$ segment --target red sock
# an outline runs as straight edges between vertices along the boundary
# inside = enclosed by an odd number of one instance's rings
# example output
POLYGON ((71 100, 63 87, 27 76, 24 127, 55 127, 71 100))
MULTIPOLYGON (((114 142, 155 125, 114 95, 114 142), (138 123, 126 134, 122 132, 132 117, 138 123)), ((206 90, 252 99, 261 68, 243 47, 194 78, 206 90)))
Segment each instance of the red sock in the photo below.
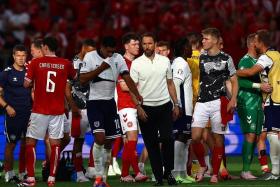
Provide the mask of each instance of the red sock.
POLYGON ((26 145, 26 152, 25 156, 26 160, 27 173, 28 177, 33 177, 35 176, 34 171, 35 173, 35 166, 36 158, 35 147, 32 145, 26 145))
POLYGON ((93 149, 93 146, 91 146, 89 158, 88 167, 94 167, 94 162, 93 151, 92 153, 93 149))
POLYGON ((192 144, 191 144, 188 149, 188 154, 189 152, 188 156, 187 165, 187 173, 190 177, 192 174, 192 162, 191 153, 192 149, 191 148, 192 144))
POLYGON ((55 177, 57 168, 59 162, 60 156, 60 145, 52 145, 51 147, 51 151, 50 166, 50 176, 51 176, 55 177))
POLYGON ((127 142, 126 144, 125 142, 122 155, 122 172, 121 176, 123 177, 127 177, 125 176, 129 175, 130 160, 129 157, 129 149, 128 151, 129 147, 127 142))
POLYGON ((135 175, 137 175, 140 171, 138 165, 138 156, 136 151, 137 141, 128 141, 128 147, 129 153, 130 163, 134 171, 135 175))
POLYGON ((25 172, 26 166, 26 162, 25 157, 26 147, 24 146, 20 146, 19 159, 19 173, 21 173, 25 172))
POLYGON ((193 143, 192 146, 194 152, 198 160, 201 167, 206 167, 206 165, 204 157, 205 152, 204 147, 202 143, 193 143))
POLYGON ((73 161, 76 172, 84 171, 83 170, 82 164, 83 166, 82 153, 80 152, 73 155, 73 161))
POLYGON ((7 172, 12 170, 12 168, 9 164, 5 163, 4 164, 4 171, 7 172))
POLYGON ((218 174, 220 167, 223 156, 223 154, 224 148, 222 147, 217 147, 215 146, 213 151, 212 162, 213 171, 213 175, 218 175, 218 174))
POLYGON ((74 116, 72 115, 71 131, 71 136, 75 138, 79 138, 81 134, 81 116, 74 116))
POLYGON ((118 154, 121 148, 122 144, 122 139, 123 138, 119 137, 115 139, 113 145, 112 153, 112 157, 117 157, 118 154))
POLYGON ((262 155, 258 157, 259 162, 261 166, 268 165, 267 159, 267 155, 262 155))

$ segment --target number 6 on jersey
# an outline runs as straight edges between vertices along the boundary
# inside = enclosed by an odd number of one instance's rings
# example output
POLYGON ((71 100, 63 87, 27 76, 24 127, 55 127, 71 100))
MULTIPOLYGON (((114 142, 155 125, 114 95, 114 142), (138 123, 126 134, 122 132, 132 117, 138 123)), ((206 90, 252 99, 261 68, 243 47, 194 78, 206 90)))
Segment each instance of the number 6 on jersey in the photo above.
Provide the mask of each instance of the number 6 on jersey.
POLYGON ((56 77, 56 72, 54 71, 48 71, 47 74, 47 79, 46 88, 46 92, 54 92, 55 90, 55 81, 54 83, 51 79, 51 75, 54 75, 52 76, 56 77))

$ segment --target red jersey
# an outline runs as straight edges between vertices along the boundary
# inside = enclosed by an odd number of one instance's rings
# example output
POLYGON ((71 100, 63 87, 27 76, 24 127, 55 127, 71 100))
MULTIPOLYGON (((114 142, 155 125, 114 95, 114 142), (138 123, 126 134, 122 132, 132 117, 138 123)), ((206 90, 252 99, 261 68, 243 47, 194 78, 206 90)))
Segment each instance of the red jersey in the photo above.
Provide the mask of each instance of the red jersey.
MULTIPOLYGON (((118 79, 117 89, 118 99, 118 110, 120 110, 124 108, 135 108, 135 105, 133 101, 132 100, 130 93, 126 91, 122 91, 120 86, 120 82, 123 81, 124 81, 120 76, 118 79)), ((132 62, 133 61, 131 61, 124 57, 126 63, 129 70, 130 70, 132 62)))
POLYGON ((73 67, 71 63, 67 59, 60 58, 53 56, 44 56, 46 57, 37 58, 31 61, 28 67, 27 74, 26 72, 25 80, 33 82, 34 86, 34 100, 33 105, 32 112, 41 114, 50 115, 60 115, 64 113, 65 99, 64 101, 66 83, 68 78, 71 79, 75 78, 76 72, 73 67))

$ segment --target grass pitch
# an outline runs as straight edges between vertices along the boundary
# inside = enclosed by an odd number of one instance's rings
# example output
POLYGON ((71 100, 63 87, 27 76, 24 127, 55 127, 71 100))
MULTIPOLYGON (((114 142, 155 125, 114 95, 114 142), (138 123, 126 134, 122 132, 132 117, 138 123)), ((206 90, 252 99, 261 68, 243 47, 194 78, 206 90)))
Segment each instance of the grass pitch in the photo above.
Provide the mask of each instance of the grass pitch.
MULTIPOLYGON (((274 181, 262 181, 258 180, 254 181, 247 181, 239 179, 234 179, 229 181, 220 181, 218 184, 214 184, 213 186, 222 187, 222 186, 229 187, 256 187, 280 187, 280 180, 274 181)), ((229 170, 231 175, 235 176, 239 176, 242 168, 242 161, 241 157, 228 157, 228 166, 227 166, 229 170)), ((111 187, 134 187, 136 186, 141 187, 152 186, 154 182, 136 183, 119 183, 119 176, 114 177, 109 177, 108 182, 111 187)), ((62 182, 58 181, 55 186, 58 187, 92 187, 92 182, 83 183, 67 182, 62 182)), ((47 184, 44 182, 42 182, 41 169, 41 161, 37 161, 36 166, 36 176, 39 180, 37 182, 36 187, 47 187, 47 184)), ((199 183, 187 184, 182 184, 176 186, 180 187, 184 186, 197 187, 209 187, 210 183, 209 178, 205 178, 203 182, 199 183)), ((256 158, 256 156, 251 167, 253 174, 257 176, 261 175, 260 167, 256 158)), ((3 173, 0 182, 0 187, 14 187, 17 185, 13 184, 5 183, 3 177, 3 173)), ((150 167, 146 167, 147 174, 150 176, 152 174, 150 167)), ((166 181, 164 186, 168 186, 166 181)))

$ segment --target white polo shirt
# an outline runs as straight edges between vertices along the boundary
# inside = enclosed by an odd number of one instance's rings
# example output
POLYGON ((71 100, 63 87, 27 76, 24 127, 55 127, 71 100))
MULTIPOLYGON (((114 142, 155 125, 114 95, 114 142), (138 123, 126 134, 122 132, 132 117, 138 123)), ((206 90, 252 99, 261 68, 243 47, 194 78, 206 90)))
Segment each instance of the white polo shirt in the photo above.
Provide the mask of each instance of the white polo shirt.
POLYGON ((139 92, 143 98, 143 105, 150 106, 159 106, 166 103, 170 101, 170 96, 167 85, 167 79, 172 79, 172 74, 170 62, 168 58, 158 54, 157 53, 152 61, 143 54, 143 55, 137 58, 133 61, 131 66, 130 73, 131 77, 138 86, 139 92))

